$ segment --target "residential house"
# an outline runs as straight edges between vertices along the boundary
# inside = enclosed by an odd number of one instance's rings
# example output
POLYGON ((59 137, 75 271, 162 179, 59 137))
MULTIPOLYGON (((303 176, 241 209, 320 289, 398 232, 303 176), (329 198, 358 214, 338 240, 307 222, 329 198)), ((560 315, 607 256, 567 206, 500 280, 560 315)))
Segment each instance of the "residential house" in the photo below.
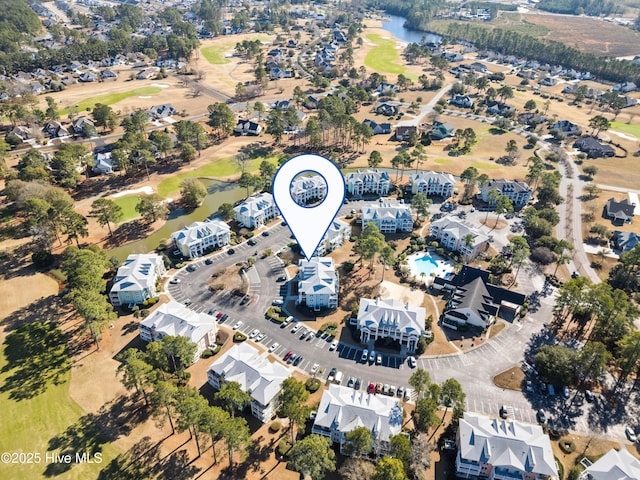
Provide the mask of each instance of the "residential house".
POLYGON ((114 70, 109 69, 105 69, 100 72, 100 75, 103 80, 113 79, 117 79, 118 75, 114 70))
POLYGON ((328 389, 323 392, 312 429, 312 433, 330 438, 334 442, 340 444, 340 449, 343 454, 347 433, 358 427, 364 427, 371 431, 373 451, 378 455, 390 454, 389 439, 393 436, 401 433, 403 421, 403 410, 398 399, 392 397, 372 394, 337 385, 331 384, 328 389))
POLYGON ((627 198, 621 201, 617 201, 613 198, 610 198, 605 205, 604 210, 604 216, 610 219, 614 225, 621 225, 625 223, 631 223, 633 218, 634 212, 636 205, 631 203, 627 198))
POLYGON ((488 70, 485 64, 478 62, 474 62, 470 64, 470 68, 474 71, 478 73, 482 73, 484 74, 488 73, 488 70))
POLYGON ((94 73, 90 72, 83 72, 78 77, 81 82, 87 83, 94 82, 98 80, 98 78, 94 73))
POLYGON ((397 115, 399 111, 397 106, 388 104, 386 103, 382 103, 375 108, 375 113, 387 116, 393 116, 397 115))
POLYGON ((513 420, 501 420, 475 413, 465 412, 459 423, 456 439, 458 450, 456 457, 456 473, 458 478, 485 478, 489 480, 558 480, 558 471, 550 440, 540 425, 533 425, 513 420))
POLYGON ((157 297, 159 292, 157 287, 160 277, 166 273, 166 269, 162 257, 156 254, 131 254, 127 258, 122 266, 119 267, 115 276, 109 295, 110 301, 114 306, 127 305, 131 306, 141 304, 144 300, 157 297))
POLYGON ((44 126, 42 130, 45 135, 51 138, 61 138, 68 137, 69 133, 67 129, 59 122, 54 120, 49 120, 44 126))
POLYGON ((350 224, 338 219, 334 219, 328 229, 315 251, 315 255, 322 256, 342 246, 351 236, 352 230, 350 224))
POLYGON ((348 42, 348 37, 345 33, 340 30, 336 28, 337 29, 334 29, 332 33, 334 41, 338 42, 339 43, 344 43, 348 42))
POLYGON ((261 356, 258 350, 245 342, 233 346, 209 367, 207 374, 209 384, 218 391, 224 383, 233 382, 239 383, 243 391, 247 392, 251 398, 251 411, 254 416, 264 423, 272 418, 278 406, 278 400, 283 381, 291 376, 291 371, 277 362, 271 362, 265 357, 261 356))
POLYGON ((578 148, 582 152, 586 154, 588 158, 593 158, 612 157, 615 155, 615 151, 609 144, 601 144, 596 138, 589 136, 585 136, 580 138, 574 143, 574 147, 578 148))
POLYGON ((292 104, 291 100, 277 100, 272 104, 271 108, 275 110, 285 111, 289 109, 289 108, 294 105, 292 104))
POLYGON ((636 480, 640 479, 640 461, 635 457, 625 448, 618 450, 612 448, 611 450, 587 467, 579 476, 579 480, 636 480))
POLYGON ((323 177, 319 175, 312 175, 310 176, 297 177, 291 182, 290 193, 296 203, 303 206, 312 203, 319 202, 325 198, 327 191, 327 185, 323 177))
POLYGON ((526 300, 526 296, 515 291, 500 287, 489 283, 490 272, 465 265, 460 272, 451 277, 445 278, 435 277, 432 287, 436 290, 444 290, 449 292, 449 300, 445 309, 442 322, 444 326, 455 329, 463 325, 474 326, 484 329, 493 323, 497 317, 510 321, 519 314, 526 300))
POLYGON ((86 126, 88 128, 95 129, 95 126, 93 120, 87 117, 82 116, 73 120, 71 126, 72 129, 75 134, 82 134, 86 126))
POLYGON ((149 67, 142 70, 136 75, 136 79, 141 80, 149 79, 155 75, 160 71, 157 67, 149 67))
POLYGON ((76 61, 72 61, 68 63, 67 67, 67 71, 75 73, 76 72, 77 72, 83 68, 83 66, 80 62, 76 61))
POLYGON ((429 196, 440 196, 447 199, 453 195, 455 184, 455 179, 452 174, 430 171, 426 171, 413 174, 410 177, 411 190, 414 195, 417 193, 423 193, 429 196))
POLYGON ((375 204, 365 205, 362 209, 362 225, 365 226, 372 221, 383 234, 389 233, 406 232, 411 232, 413 229, 413 219, 410 206, 405 204, 393 204, 389 202, 382 202, 375 204))
POLYGON ((23 142, 27 142, 35 140, 34 134, 30 128, 23 126, 19 125, 15 127, 10 131, 10 135, 14 135, 17 137, 23 142))
POLYGON ((46 90, 46 87, 41 84, 42 83, 36 82, 31 82, 27 84, 31 92, 32 93, 36 95, 42 93, 46 90))
POLYGON ((527 183, 515 180, 497 179, 499 180, 493 179, 481 188, 479 196, 483 201, 493 208, 495 205, 495 201, 491 201, 489 193, 492 191, 497 191, 499 195, 504 195, 510 199, 515 209, 520 209, 526 205, 532 197, 532 190, 527 183))
POLYGON ((396 140, 401 142, 408 141, 413 133, 418 134, 418 128, 415 126, 396 126, 395 136, 396 140))
POLYGON ((460 62, 464 60, 464 56, 457 52, 444 52, 440 55, 444 58, 449 62, 453 63, 454 62, 460 62))
POLYGON ((263 128, 259 123, 249 120, 239 119, 234 129, 234 133, 244 136, 250 135, 251 136, 258 136, 263 128))
POLYGON ((396 85, 388 83, 384 83, 379 84, 377 88, 375 89, 374 93, 381 95, 392 95, 399 92, 399 87, 396 85))
POLYGON ((158 341, 167 336, 176 336, 185 337, 197 346, 193 359, 193 364, 197 361, 205 350, 215 345, 217 331, 216 322, 211 316, 204 313, 198 313, 171 299, 168 303, 162 304, 139 324, 139 330, 140 338, 147 342, 158 341))
POLYGON ((633 250, 640 242, 640 235, 632 232, 617 231, 614 231, 610 241, 612 248, 618 250, 623 253, 633 250))
POLYGON ((248 228, 258 228, 263 226, 269 219, 274 218, 280 214, 270 193, 260 193, 246 199, 234 208, 236 221, 241 225, 248 228))
POLYGON ((225 222, 218 220, 207 220, 204 222, 195 222, 176 232, 172 233, 171 238, 176 248, 184 257, 191 258, 199 257, 205 254, 209 250, 222 247, 230 244, 230 228, 225 222))
POLYGON ((624 82, 622 83, 616 84, 612 89, 612 91, 617 92, 628 93, 637 89, 637 85, 633 82, 624 82))
POLYGON ((497 115, 507 117, 511 116, 515 110, 513 106, 498 102, 494 102, 489 104, 486 110, 487 114, 492 115, 497 115))
POLYGON ((294 76, 294 71, 291 69, 283 69, 279 67, 275 67, 270 70, 270 78, 273 80, 288 78, 293 78, 294 76))
POLYGON ((301 259, 298 264, 299 269, 298 276, 298 295, 297 304, 303 304, 308 308, 318 311, 322 308, 335 309, 338 305, 339 281, 338 275, 332 258, 328 257, 313 257, 309 260, 301 259))
POLYGON ((0 102, 4 102, 9 100, 10 98, 10 96, 5 92, 0 92, 0 102))
POLYGON ((444 123, 438 122, 434 122, 430 131, 430 136, 432 140, 440 140, 454 136, 454 132, 455 128, 450 122, 444 123))
POLYGON ((529 126, 533 127, 538 125, 547 121, 547 118, 543 115, 533 112, 522 112, 517 115, 517 120, 520 124, 529 126))
POLYGON ((109 174, 113 174, 113 162, 111 156, 111 152, 104 152, 100 153, 97 153, 94 158, 94 166, 91 167, 92 172, 99 175, 109 174))
POLYGON ((429 236, 433 237, 438 240, 441 246, 453 251, 457 251, 467 258, 474 258, 480 253, 484 252, 489 247, 489 237, 480 231, 469 225, 461 221, 449 216, 431 222, 429 229, 429 236))
POLYGON ((373 347, 376 340, 384 338, 390 338, 399 342, 402 348, 414 353, 420 338, 425 332, 425 309, 421 307, 415 307, 393 298, 383 300, 379 298, 373 299, 361 298, 357 318, 357 327, 360 332, 360 342, 373 347))
POLYGON ((474 103, 470 96, 464 95, 455 95, 449 100, 449 104, 462 108, 472 108, 474 103))
POLYGON ((578 136, 581 134, 581 130, 579 126, 568 120, 560 120, 551 126, 551 129, 555 129, 560 131, 566 135, 571 136, 578 136))
POLYGON ((318 99, 312 96, 308 96, 305 100, 303 104, 304 107, 310 110, 313 110, 318 108, 318 99))
POLYGON ((386 171, 376 169, 363 170, 365 171, 358 170, 347 175, 345 180, 347 191, 351 196, 360 197, 366 194, 374 194, 380 196, 384 196, 388 194, 391 186, 389 175, 386 171))
POLYGON ((369 119, 365 119, 362 124, 368 125, 372 130, 374 135, 383 134, 391 134, 391 123, 381 123, 379 124, 374 121, 369 119))
POLYGON ((556 78, 548 76, 546 76, 538 82, 540 85, 545 86, 555 86, 558 82, 556 78))
POLYGON ((149 110, 149 115, 152 120, 158 120, 162 119, 167 118, 177 113, 176 109, 170 104, 164 104, 152 106, 149 110))

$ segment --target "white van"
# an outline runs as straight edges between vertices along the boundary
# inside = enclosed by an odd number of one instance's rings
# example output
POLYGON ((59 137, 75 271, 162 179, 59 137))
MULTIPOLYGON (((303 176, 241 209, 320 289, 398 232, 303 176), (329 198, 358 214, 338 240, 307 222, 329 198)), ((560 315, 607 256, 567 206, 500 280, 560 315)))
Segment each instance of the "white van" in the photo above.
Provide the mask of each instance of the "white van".
POLYGON ((343 372, 339 371, 335 374, 334 383, 340 385, 343 378, 343 372))

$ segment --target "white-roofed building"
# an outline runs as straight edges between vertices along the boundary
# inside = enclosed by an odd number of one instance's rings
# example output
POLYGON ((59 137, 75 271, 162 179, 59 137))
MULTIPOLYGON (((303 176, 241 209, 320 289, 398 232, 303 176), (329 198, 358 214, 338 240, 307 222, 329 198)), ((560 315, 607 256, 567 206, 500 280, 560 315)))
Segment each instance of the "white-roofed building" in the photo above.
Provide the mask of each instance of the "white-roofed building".
POLYGON ((325 198, 327 191, 327 186, 325 180, 319 175, 312 175, 297 178, 292 181, 290 188, 291 196, 298 205, 306 205, 310 203, 323 200, 325 198))
POLYGON ((365 194, 375 194, 383 196, 388 194, 391 186, 390 178, 386 171, 376 169, 374 170, 366 170, 362 171, 358 170, 347 175, 345 180, 347 191, 351 196, 361 196, 365 194))
POLYGON ((362 223, 363 227, 372 222, 377 226, 381 233, 412 232, 413 228, 413 218, 410 206, 403 204, 393 204, 389 202, 382 202, 380 203, 363 206, 362 211, 362 223))
POLYGON ((322 240, 315 251, 315 255, 321 256, 342 246, 351 236, 352 229, 350 224, 338 219, 334 219, 329 227, 322 240))
POLYGON ((501 179, 496 180, 494 179, 483 186, 479 195, 482 200, 491 206, 495 206, 495 202, 490 202, 489 192, 493 190, 497 191, 499 195, 507 196, 512 202, 514 208, 519 209, 526 205, 532 197, 532 188, 526 183, 521 181, 501 179))
POLYGON ((480 253, 486 250, 489 245, 489 237, 476 229, 460 221, 450 217, 445 217, 431 222, 429 228, 429 235, 435 238, 439 241, 441 246, 460 253, 468 258, 473 258, 480 253))
POLYGON ((127 257, 124 263, 118 270, 114 279, 109 295, 110 301, 114 306, 127 305, 137 305, 150 298, 158 297, 157 283, 160 277, 166 273, 166 269, 162 257, 156 254, 132 254, 127 257))
POLYGON ((263 226, 269 219, 274 218, 279 215, 278 211, 272 196, 270 193, 262 193, 249 197, 234 208, 236 221, 245 227, 250 228, 258 228, 263 226))
POLYGON ((361 298, 357 318, 357 327, 360 332, 360 343, 370 344, 381 338, 390 338, 399 341, 400 345, 406 347, 409 352, 415 351, 419 339, 425 332, 425 309, 421 307, 415 307, 395 299, 382 300, 378 298, 374 299, 361 298))
POLYGON ((316 310, 323 308, 337 308, 338 304, 339 282, 338 274, 335 269, 333 259, 329 257, 312 257, 309 261, 302 259, 298 263, 299 268, 298 277, 298 295, 297 304, 304 304, 309 308, 316 310))
POLYGON ((252 414, 263 422, 267 421, 273 416, 278 405, 278 397, 281 390, 282 381, 291 376, 291 371, 277 362, 272 363, 266 358, 260 355, 259 351, 245 342, 234 346, 209 367, 207 374, 209 384, 216 389, 220 389, 223 383, 235 381, 252 397, 251 406, 252 414))
POLYGON ((403 417, 403 410, 397 398, 366 393, 365 391, 357 391, 351 388, 331 384, 328 390, 324 391, 317 411, 311 433, 324 436, 339 444, 342 452, 346 439, 346 434, 358 427, 364 427, 371 431, 373 440, 373 451, 379 455, 389 454, 389 438, 401 432, 403 417))
POLYGON ((507 420, 495 419, 479 414, 466 412, 459 422, 457 437, 458 452, 456 459, 456 472, 459 478, 485 478, 491 480, 549 480, 558 478, 558 473, 549 437, 543 431, 541 426, 507 420))
POLYGON ((619 451, 612 449, 582 472, 579 478, 581 480, 640 480, 640 461, 624 448, 619 451))
POLYGON ((199 359, 204 350, 215 344, 217 330, 215 321, 212 317, 204 313, 198 313, 173 300, 161 305, 139 324, 140 338, 148 342, 158 341, 167 336, 180 336, 188 338, 192 343, 196 344, 197 349, 192 362, 199 359))
POLYGON ((450 198, 453 194, 455 183, 455 179, 452 174, 430 171, 412 174, 410 177, 411 190, 413 194, 419 193, 423 193, 428 196, 441 196, 444 198, 450 198))
POLYGON ((230 244, 230 228, 225 222, 218 220, 208 220, 204 222, 195 222, 176 232, 172 233, 171 238, 175 246, 181 253, 185 257, 192 258, 201 256, 208 250, 230 244))

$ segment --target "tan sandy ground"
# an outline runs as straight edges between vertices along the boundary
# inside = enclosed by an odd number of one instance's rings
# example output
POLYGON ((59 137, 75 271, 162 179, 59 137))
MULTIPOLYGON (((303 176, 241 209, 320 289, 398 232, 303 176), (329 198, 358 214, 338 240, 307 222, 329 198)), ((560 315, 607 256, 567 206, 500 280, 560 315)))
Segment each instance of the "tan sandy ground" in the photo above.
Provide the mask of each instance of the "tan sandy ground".
MULTIPOLYGON (((9 278, 3 277, 0 282, 0 320, 8 317, 15 312, 29 305, 39 299, 54 295, 58 293, 58 283, 52 278, 42 273, 26 271, 23 270, 20 276, 16 276, 9 278)), ((2 340, 5 332, 1 332, 2 340)), ((4 241, 0 246, 4 246, 4 241)))
POLYGON ((551 441, 554 456, 558 458, 564 467, 565 476, 569 470, 574 466, 577 458, 583 454, 591 458, 597 459, 613 448, 617 449, 626 448, 635 458, 640 458, 640 454, 634 446, 625 443, 623 444, 600 437, 583 436, 575 434, 571 434, 561 438, 560 441, 565 440, 569 440, 573 442, 575 446, 575 451, 570 454, 566 454, 559 448, 559 441, 551 441))

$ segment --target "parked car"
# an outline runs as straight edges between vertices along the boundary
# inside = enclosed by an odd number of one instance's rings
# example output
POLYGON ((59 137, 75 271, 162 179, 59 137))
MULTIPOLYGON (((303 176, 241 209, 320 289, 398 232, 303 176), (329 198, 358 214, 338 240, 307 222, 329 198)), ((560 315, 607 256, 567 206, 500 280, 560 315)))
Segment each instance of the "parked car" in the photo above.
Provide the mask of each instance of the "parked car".
POLYGON ((263 233, 262 231, 262 236, 267 237, 271 234, 270 233, 269 231, 264 231, 263 233))
POLYGON ((385 395, 389 395, 390 388, 389 384, 384 384, 382 389, 382 393, 385 395))
POLYGON ((383 389, 383 385, 382 383, 378 383, 376 384, 375 393, 381 393, 383 389))
POLYGON ((395 396, 396 391, 396 387, 394 385, 390 385, 388 394, 391 396, 395 396))
POLYGON ((532 381, 528 380, 527 380, 525 384, 525 388, 527 392, 533 392, 533 390, 534 390, 532 381))
POLYGON ((565 386, 562 387, 562 394, 565 399, 571 398, 570 397, 570 392, 569 387, 565 385, 565 386))
POLYGON ((544 411, 545 410, 539 409, 536 414, 536 418, 539 424, 545 424, 547 419, 546 420, 546 415, 544 411))
POLYGON ((193 272, 197 270, 197 266, 195 264, 191 264, 186 267, 186 271, 193 272))
POLYGON ((551 396, 555 396, 555 389, 553 385, 552 384, 548 384, 547 387, 547 391, 550 397, 551 396))
POLYGON ((231 248, 226 252, 230 255, 231 255, 235 254, 235 250, 232 248, 231 248))
POLYGON ((590 390, 586 390, 585 393, 585 398, 588 402, 592 402, 594 399, 594 395, 590 390))
POLYGON ((300 336, 300 340, 304 340, 311 332, 308 330, 304 330, 300 336))
POLYGON ((294 366, 300 365, 299 364, 302 360, 303 359, 303 355, 301 353, 295 360, 293 363, 294 366))
POLYGON ((366 362, 368 359, 369 352, 368 349, 364 349, 361 356, 361 360, 362 362, 366 362))
POLYGON ((252 330, 248 337, 250 338, 248 339, 253 339, 257 337, 258 334, 260 334, 260 331, 257 329, 253 329, 255 330, 252 330))
POLYGON ((369 362, 372 363, 375 361, 376 357, 376 353, 373 349, 369 354, 369 362))
POLYGON ((284 355, 283 360, 283 361, 287 361, 292 355, 292 353, 293 352, 289 351, 284 355))
POLYGON ((318 372, 319 368, 319 364, 315 363, 314 363, 311 370, 311 374, 314 375, 318 372))
POLYGON ((213 260, 212 258, 208 258, 205 260, 205 264, 208 265, 209 265, 213 264, 213 260))
POLYGON ((335 378, 335 376, 337 372, 337 368, 333 367, 330 371, 328 376, 327 379, 329 382, 333 382, 335 378))
POLYGON ((284 320, 280 326, 281 328, 285 328, 293 321, 294 317, 290 316, 284 320))
POLYGON ((297 354, 293 354, 288 358, 287 363, 288 364, 290 364, 296 359, 298 355, 297 354))
POLYGON ((506 406, 504 405, 502 405, 499 410, 499 414, 501 418, 506 419, 508 416, 508 411, 506 406))
POLYGON ((406 388, 404 394, 404 401, 407 401, 411 400, 413 394, 413 390, 410 388, 406 388))
POLYGON ((338 345, 339 342, 336 340, 334 340, 331 344, 329 348, 330 351, 332 351, 336 349, 338 345))
POLYGON ((334 379, 334 383, 340 385, 343 379, 343 372, 341 371, 337 371, 337 372, 334 379))
POLYGON ((280 346, 278 342, 276 342, 272 344, 268 351, 270 352, 270 353, 275 351, 280 346))
POLYGON ((272 305, 275 306, 282 306, 284 303, 282 299, 275 299, 272 301, 272 305))
POLYGON ((354 377, 350 376, 349 377, 347 383, 347 387, 353 388, 355 381, 354 377))
POLYGON ((409 356, 408 359, 408 364, 410 368, 416 368, 417 363, 415 357, 411 356, 409 356))
POLYGON ((283 282, 287 280, 287 277, 284 275, 280 276, 275 280, 278 282, 283 282))
POLYGON ((180 283, 181 281, 181 279, 179 278, 175 278, 175 277, 171 279, 169 283, 175 285, 180 283))
POLYGON ((235 330, 239 329, 244 323, 242 322, 244 321, 238 321, 233 325, 232 329, 235 330))
POLYGON ((241 305, 243 305, 247 304, 250 299, 250 297, 249 296, 245 296, 241 299, 240 304, 241 305))
POLYGON ((397 396, 401 398, 403 397, 404 393, 404 388, 403 386, 399 386, 397 390, 397 396))
POLYGON ((375 384, 371 382, 367 388, 367 392, 370 394, 375 393, 375 384))
POLYGON ((357 378, 355 381, 353 389, 354 388, 356 390, 360 390, 362 383, 362 382, 361 378, 357 378))
POLYGON ((251 246, 254 246, 258 243, 253 239, 249 239, 247 243, 251 246))
POLYGON ((382 358, 381 354, 377 354, 376 359, 376 365, 381 365, 382 363, 382 358))
POLYGON ((627 426, 625 429, 625 433, 629 441, 634 443, 638 441, 637 435, 636 434, 634 430, 631 426, 627 426))
POLYGON ((300 330, 301 327, 302 329, 302 324, 300 323, 298 323, 292 328, 291 333, 294 334, 300 330))
POLYGON ((261 342, 267 336, 263 333, 261 333, 257 335, 255 339, 256 342, 261 342))

